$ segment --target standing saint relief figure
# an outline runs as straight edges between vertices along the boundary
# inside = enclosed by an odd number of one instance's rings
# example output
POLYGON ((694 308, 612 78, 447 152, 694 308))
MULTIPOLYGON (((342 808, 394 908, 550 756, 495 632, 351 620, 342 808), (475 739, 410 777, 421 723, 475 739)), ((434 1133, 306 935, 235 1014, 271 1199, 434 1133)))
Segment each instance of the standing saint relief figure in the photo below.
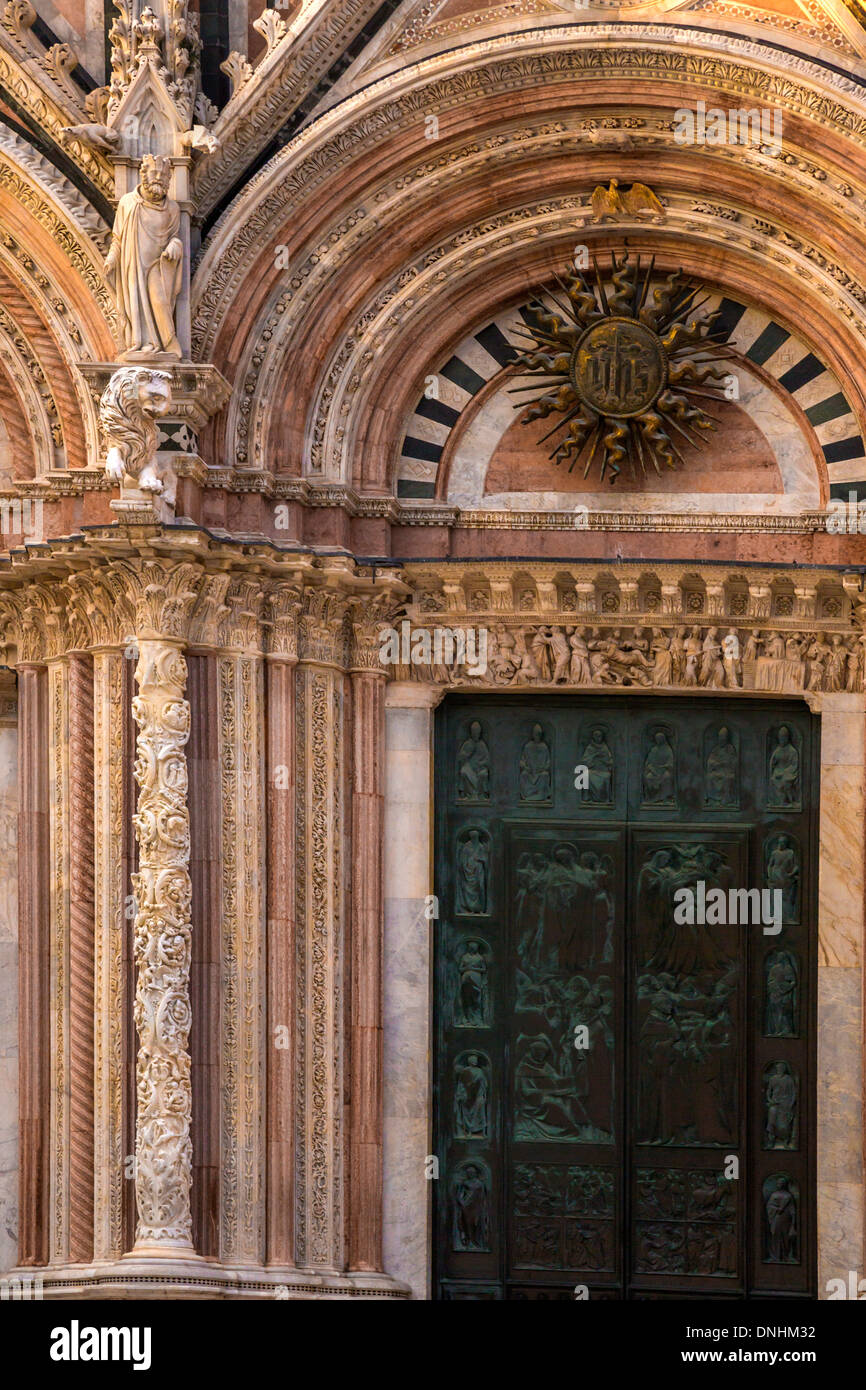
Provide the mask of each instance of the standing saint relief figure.
POLYGON ((120 198, 114 223, 112 241, 105 264, 106 274, 114 294, 124 334, 124 360, 131 361, 157 357, 180 359, 184 355, 176 333, 174 312, 181 285, 183 266, 183 245, 179 236, 180 208, 177 202, 167 196, 172 165, 167 157, 146 154, 141 162, 139 187, 120 198))

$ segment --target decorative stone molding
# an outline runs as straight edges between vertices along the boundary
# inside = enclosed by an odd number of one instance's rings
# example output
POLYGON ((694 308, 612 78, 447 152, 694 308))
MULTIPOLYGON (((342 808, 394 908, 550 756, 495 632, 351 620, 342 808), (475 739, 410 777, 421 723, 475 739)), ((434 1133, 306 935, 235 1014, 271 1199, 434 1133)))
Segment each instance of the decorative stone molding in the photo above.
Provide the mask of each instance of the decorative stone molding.
POLYGON ((503 688, 714 690, 767 695, 855 692, 866 690, 866 614, 858 576, 823 570, 758 573, 751 568, 567 564, 543 566, 530 562, 524 566, 487 565, 407 566, 403 576, 414 586, 414 601, 405 609, 410 627, 405 649, 413 658, 393 668, 393 678, 459 686, 503 688), (478 672, 472 659, 449 665, 435 665, 421 635, 413 648, 415 628, 428 634, 437 628, 484 630, 487 634, 486 670, 478 672))
MULTIPOLYGON (((7 0, 0 23, 0 85, 13 96, 18 105, 43 132, 59 146, 64 145, 64 129, 86 120, 85 95, 69 79, 68 74, 77 60, 68 45, 56 45, 47 51, 31 31, 36 12, 26 0, 7 0)), ((77 141, 69 145, 69 153, 94 188, 109 201, 112 196, 114 181, 111 167, 103 154, 77 141)))
MULTIPOLYGON (((762 104, 775 106, 842 133, 857 146, 866 143, 866 116, 858 83, 815 62, 745 38, 666 25, 629 25, 626 34, 614 24, 588 24, 576 29, 557 27, 521 34, 520 54, 515 56, 513 35, 471 44, 451 54, 438 55, 372 84, 328 112, 299 135, 248 183, 229 218, 222 218, 207 240, 199 278, 202 289, 195 312, 193 339, 203 356, 211 350, 224 316, 244 274, 244 263, 257 258, 268 229, 285 224, 299 199, 307 200, 343 167, 434 111, 440 115, 476 97, 488 100, 492 94, 586 78, 631 84, 633 101, 640 102, 641 84, 661 80, 694 90, 701 83, 751 100, 759 90, 762 104)), ((208 179, 213 167, 209 161, 199 167, 197 189, 203 207, 209 199, 208 179)))
POLYGON ((194 170, 194 191, 199 212, 205 216, 234 184, 254 156, 263 150, 377 9, 376 0, 339 0, 327 5, 301 5, 281 34, 278 26, 286 23, 278 13, 279 25, 266 20, 265 38, 269 28, 273 35, 268 50, 255 69, 255 82, 245 82, 233 91, 231 99, 217 119, 215 130, 221 149, 194 170))

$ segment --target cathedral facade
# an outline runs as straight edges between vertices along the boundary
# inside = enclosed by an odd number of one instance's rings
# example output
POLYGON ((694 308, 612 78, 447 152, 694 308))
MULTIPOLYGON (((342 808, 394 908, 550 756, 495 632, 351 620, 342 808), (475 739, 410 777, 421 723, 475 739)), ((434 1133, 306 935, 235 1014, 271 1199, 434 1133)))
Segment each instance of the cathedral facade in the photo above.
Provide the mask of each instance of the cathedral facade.
POLYGON ((863 1120, 866 773, 866 14, 857 0, 295 0, 271 10, 256 0, 6 0, 0 16, 0 1260, 5 1286, 60 1300, 122 1298, 483 1300, 825 1298, 864 1270, 863 1120))

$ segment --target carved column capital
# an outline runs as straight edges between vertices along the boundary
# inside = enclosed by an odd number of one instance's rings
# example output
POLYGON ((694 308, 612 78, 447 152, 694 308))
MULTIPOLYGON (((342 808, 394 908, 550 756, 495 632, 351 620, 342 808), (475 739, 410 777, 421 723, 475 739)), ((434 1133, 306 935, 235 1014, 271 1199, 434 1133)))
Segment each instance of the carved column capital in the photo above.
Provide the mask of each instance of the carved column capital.
POLYGON ((350 669, 355 672, 381 676, 384 680, 388 673, 380 658, 383 632, 392 627, 401 614, 403 605, 389 593, 372 598, 366 596, 353 601, 350 610, 351 636, 349 656, 350 669))
POLYGON ((347 646, 345 627, 348 595, 331 589, 317 588, 304 591, 301 611, 299 617, 299 657, 301 661, 333 666, 344 669, 346 664, 347 646))
POLYGON ((298 658, 298 621, 302 605, 301 588, 298 584, 278 582, 268 587, 265 599, 265 622, 267 630, 266 652, 269 657, 284 659, 294 663, 298 658))

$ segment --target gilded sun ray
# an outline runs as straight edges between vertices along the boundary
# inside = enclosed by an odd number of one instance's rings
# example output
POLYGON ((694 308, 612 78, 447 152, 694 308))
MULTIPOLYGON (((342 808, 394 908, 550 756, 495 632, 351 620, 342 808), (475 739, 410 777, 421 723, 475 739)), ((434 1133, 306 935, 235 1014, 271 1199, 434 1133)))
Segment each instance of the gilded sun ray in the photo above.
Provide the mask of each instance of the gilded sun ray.
POLYGON ((594 257, 591 270, 569 269, 546 303, 539 296, 528 306, 533 327, 520 326, 516 331, 531 343, 515 360, 520 375, 533 378, 531 384, 510 388, 517 394, 535 393, 531 400, 518 403, 523 423, 560 416, 539 442, 555 439, 550 456, 556 464, 568 464, 569 473, 581 462, 585 478, 596 465, 600 479, 612 482, 626 469, 634 479, 683 465, 682 446, 700 447, 716 423, 700 402, 729 399, 726 387, 731 375, 720 366, 733 353, 716 326, 717 314, 702 313, 702 286, 690 286, 681 269, 654 284, 654 259, 645 264, 626 253, 612 253, 609 268, 602 269, 594 257))

